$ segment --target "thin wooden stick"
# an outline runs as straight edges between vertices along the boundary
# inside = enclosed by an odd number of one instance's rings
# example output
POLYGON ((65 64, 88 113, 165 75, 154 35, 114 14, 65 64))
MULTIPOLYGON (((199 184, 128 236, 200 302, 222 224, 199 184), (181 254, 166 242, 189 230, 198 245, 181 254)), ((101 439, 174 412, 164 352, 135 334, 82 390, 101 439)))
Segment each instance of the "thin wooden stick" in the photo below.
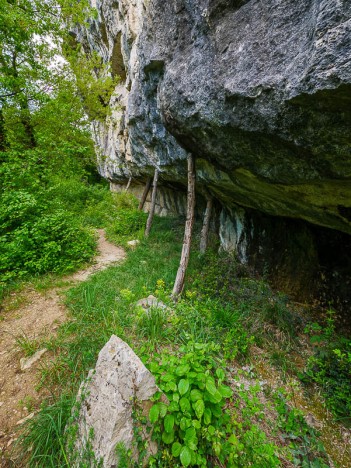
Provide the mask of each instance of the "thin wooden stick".
POLYGON ((183 245, 180 262, 172 294, 173 299, 176 300, 182 293, 184 286, 186 272, 189 260, 191 244, 192 233, 195 215, 195 184, 196 180, 195 165, 195 159, 193 155, 189 153, 188 158, 188 181, 187 204, 187 215, 184 236, 183 245))
POLYGON ((156 200, 157 188, 159 171, 156 167, 154 174, 153 183, 153 187, 151 200, 151 204, 149 214, 147 221, 145 232, 145 237, 149 236, 153 219, 155 210, 156 200))
POLYGON ((213 200, 211 196, 210 198, 207 199, 207 203, 203 221, 203 225, 201 233, 200 242, 200 253, 203 254, 206 252, 208 243, 209 230, 211 218, 213 204, 213 200))
POLYGON ((146 182, 146 183, 138 208, 140 210, 142 210, 144 206, 147 196, 151 187, 151 185, 152 179, 149 177, 146 182))
POLYGON ((129 189, 131 184, 132 178, 131 176, 128 181, 127 185, 125 189, 126 193, 129 189))

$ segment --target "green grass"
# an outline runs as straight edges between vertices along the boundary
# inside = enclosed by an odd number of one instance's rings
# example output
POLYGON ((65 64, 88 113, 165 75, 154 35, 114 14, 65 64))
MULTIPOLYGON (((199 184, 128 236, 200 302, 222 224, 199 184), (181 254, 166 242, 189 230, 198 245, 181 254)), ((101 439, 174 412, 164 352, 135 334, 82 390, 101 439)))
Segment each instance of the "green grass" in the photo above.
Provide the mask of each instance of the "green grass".
MULTIPOLYGON (((215 350, 209 352, 208 359, 220 358, 233 381, 237 379, 239 390, 234 390, 234 399, 225 402, 234 419, 241 441, 236 451, 241 458, 238 467, 256 466, 253 460, 278 458, 280 466, 295 459, 297 466, 325 467, 325 455, 316 433, 304 425, 302 430, 300 413, 291 413, 289 397, 284 394, 284 405, 275 396, 275 390, 262 388, 258 376, 240 370, 243 365, 250 369, 254 367, 253 346, 260 347, 270 361, 285 375, 293 375, 294 371, 289 354, 300 349, 297 333, 303 326, 303 320, 285 296, 273 293, 267 284, 256 278, 230 256, 211 253, 201 257, 197 253, 197 239, 194 244, 188 272, 186 289, 182 298, 176 305, 169 299, 179 262, 183 232, 184 220, 155 218, 150 238, 142 240, 136 250, 129 252, 125 262, 100 272, 67 292, 66 301, 70 315, 69 320, 61 325, 56 338, 45 344, 54 357, 43 370, 40 386, 45 387, 52 396, 45 402, 41 412, 29 422, 20 440, 22 453, 29 467, 67 466, 65 426, 70 416, 73 403, 80 384, 86 378, 88 370, 94 366, 99 352, 112 335, 116 334, 128 343, 146 363, 153 356, 162 356, 164 352, 177 354, 182 345, 192 342, 200 349, 215 350), (153 294, 169 306, 167 310, 152 309, 147 313, 135 306, 135 301, 153 294), (263 412, 272 405, 273 410, 268 429, 263 412), (241 388, 241 383, 251 380, 250 389, 241 388), (292 424, 289 435, 285 418, 292 424), (259 399, 267 398, 266 405, 259 399)), ((125 226, 134 209, 119 206, 118 197, 114 197, 115 206, 120 207, 119 216, 124 216, 125 226)), ((136 232, 132 225, 131 232, 124 231, 122 241, 136 232)), ((174 466, 171 455, 164 446, 170 463, 158 466, 174 466)), ((123 193, 122 204, 130 203, 123 193)))
POLYGON ((53 468, 70 466, 65 447, 65 428, 71 414, 71 410, 75 400, 74 396, 63 393, 56 400, 42 405, 41 410, 35 417, 27 422, 23 431, 18 441, 22 448, 22 454, 18 462, 22 461, 23 466, 44 467, 53 468))
POLYGON ((24 191, 5 191, 0 197, 0 205, 3 209, 0 218, 0 226, 4 232, 0 239, 0 303, 13 292, 31 283, 39 290, 49 289, 53 283, 60 283, 62 276, 77 270, 90 261, 96 252, 96 244, 93 231, 97 228, 104 228, 109 239, 120 245, 126 246, 129 240, 142 238, 147 215, 137 210, 138 200, 129 193, 111 193, 105 185, 99 184, 91 185, 71 176, 64 180, 53 176, 50 180, 50 189, 45 188, 28 193, 24 191))
POLYGON ((16 338, 16 342, 17 346, 21 349, 25 356, 28 357, 32 355, 37 351, 38 351, 40 346, 40 342, 37 340, 29 338, 23 331, 21 335, 20 335, 16 338))
POLYGON ((167 336, 167 330, 166 326, 168 321, 168 316, 167 312, 157 307, 152 307, 148 312, 141 311, 137 320, 136 329, 137 334, 141 336, 146 338, 153 343, 164 340, 167 336))

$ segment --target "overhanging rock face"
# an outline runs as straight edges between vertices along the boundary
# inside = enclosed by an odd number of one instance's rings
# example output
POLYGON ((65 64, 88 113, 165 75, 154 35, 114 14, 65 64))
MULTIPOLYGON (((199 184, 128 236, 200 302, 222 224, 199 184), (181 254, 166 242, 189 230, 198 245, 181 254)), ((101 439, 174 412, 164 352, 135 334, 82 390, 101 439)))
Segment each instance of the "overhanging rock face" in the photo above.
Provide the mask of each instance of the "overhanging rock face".
POLYGON ((115 184, 122 183, 132 175, 134 181, 142 181, 152 174, 155 166, 160 167, 160 184, 184 192, 186 181, 186 155, 190 150, 197 158, 197 193, 210 192, 224 210, 221 237, 226 246, 228 238, 235 238, 232 247, 238 247, 238 238, 233 233, 225 233, 229 215, 243 219, 242 208, 250 213, 251 231, 243 230, 242 257, 246 259, 254 225, 252 214, 301 220, 348 234, 351 234, 351 1, 341 0, 95 0, 99 18, 91 22, 90 29, 77 32, 78 39, 88 48, 97 50, 104 60, 112 63, 112 73, 122 77, 111 99, 112 114, 106 121, 94 123, 95 139, 99 150, 101 174, 115 184))
MULTIPOLYGON (((99 155, 99 170, 116 188, 132 176, 135 192, 157 166, 160 170, 158 212, 183 211, 186 188, 186 156, 189 151, 196 155, 197 177, 197 197, 212 195, 216 201, 216 212, 222 246, 229 250, 236 250, 241 261, 252 264, 277 279, 279 288, 298 293, 300 299, 311 295, 320 278, 329 277, 333 289, 340 292, 340 284, 351 285, 351 51, 351 2, 343 0, 97 0, 98 19, 91 21, 89 28, 77 31, 77 39, 83 43, 86 50, 93 49, 112 64, 112 74, 122 77, 110 101, 111 114, 105 122, 94 122, 94 133, 99 155)), ((344 302, 349 309, 350 287, 344 302)))

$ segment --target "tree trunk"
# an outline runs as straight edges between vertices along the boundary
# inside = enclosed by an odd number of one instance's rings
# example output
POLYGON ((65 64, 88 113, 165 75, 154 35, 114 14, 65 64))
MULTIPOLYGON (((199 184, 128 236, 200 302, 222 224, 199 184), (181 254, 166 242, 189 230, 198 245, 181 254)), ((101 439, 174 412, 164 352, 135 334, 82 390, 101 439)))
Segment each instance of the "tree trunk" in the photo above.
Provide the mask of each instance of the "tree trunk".
POLYGON ((200 243, 200 253, 203 254, 206 252, 208 243, 208 239, 210 223, 212 211, 213 204, 213 200, 211 196, 207 201, 206 211, 205 211, 202 230, 201 232, 200 243))
POLYGON ((150 209, 147 221, 145 232, 145 237, 148 237, 150 233, 152 223, 154 215, 156 200, 157 189, 158 179, 158 175, 159 173, 157 168, 156 167, 154 174, 153 182, 153 186, 150 209))
POLYGON ((193 154, 188 154, 188 182, 187 205, 187 214, 183 244, 180 262, 172 294, 173 299, 176 300, 183 291, 186 271, 188 265, 190 253, 191 242, 195 213, 195 181, 196 177, 195 166, 195 160, 193 154))
POLYGON ((149 177, 146 182, 146 183, 142 197, 139 204, 138 209, 141 211, 143 208, 148 194, 151 186, 151 181, 153 180, 149 177))
POLYGON ((128 181, 127 185, 125 189, 126 193, 129 189, 131 184, 132 178, 131 176, 128 181))

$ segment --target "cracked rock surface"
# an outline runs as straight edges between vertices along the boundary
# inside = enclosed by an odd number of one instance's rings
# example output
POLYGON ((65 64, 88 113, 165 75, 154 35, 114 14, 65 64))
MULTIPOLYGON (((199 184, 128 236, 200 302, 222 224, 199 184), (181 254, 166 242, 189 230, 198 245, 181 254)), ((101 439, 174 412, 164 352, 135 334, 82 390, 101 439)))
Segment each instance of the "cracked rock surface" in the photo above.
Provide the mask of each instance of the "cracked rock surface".
MULTIPOLYGON (((86 381, 81 386, 78 398, 81 402, 78 420, 78 430, 76 444, 76 448, 82 458, 90 443, 97 461, 102 460, 104 467, 118 466, 116 447, 118 443, 123 443, 126 448, 133 450, 133 456, 137 461, 135 449, 132 445, 134 435, 133 430, 134 421, 132 415, 134 400, 147 415, 152 405, 151 397, 159 390, 152 375, 146 368, 138 357, 126 343, 113 334, 109 341, 100 352, 95 369, 90 372, 86 381)), ((145 434, 146 440, 149 439, 148 452, 153 454, 158 449, 150 440, 150 435, 145 434)))
POLYGON ((160 169, 157 214, 184 213, 186 188, 186 154, 191 151, 196 157, 198 215, 202 215, 206 196, 211 193, 215 200, 216 227, 223 248, 236 251, 239 259, 278 279, 277 287, 297 294, 299 298, 310 296, 316 287, 327 300, 331 289, 338 295, 343 288, 347 310, 351 299, 351 220, 351 2, 347 0, 91 0, 99 12, 88 28, 76 29, 77 40, 83 43, 85 50, 96 50, 106 62, 111 62, 111 73, 122 78, 110 100, 111 114, 105 122, 94 122, 94 136, 99 152, 99 171, 117 191, 132 176, 131 191, 140 195, 147 177, 152 177, 156 165, 160 169), (319 286, 322 276, 328 285, 319 286))
POLYGON ((105 123, 95 123, 95 137, 103 155, 99 169, 111 181, 123 180, 131 175, 137 178, 151 174, 153 165, 160 166, 163 183, 185 185, 185 152, 192 151, 198 159, 198 187, 205 186, 226 206, 239 205, 256 209, 269 215, 301 218, 312 223, 351 233, 351 104, 351 3, 345 0, 250 0, 177 0, 171 3, 160 0, 96 0, 99 18, 93 21, 89 30, 79 31, 79 39, 88 47, 97 49, 105 61, 111 60, 113 73, 118 73, 122 79, 111 100, 112 116, 105 123))

